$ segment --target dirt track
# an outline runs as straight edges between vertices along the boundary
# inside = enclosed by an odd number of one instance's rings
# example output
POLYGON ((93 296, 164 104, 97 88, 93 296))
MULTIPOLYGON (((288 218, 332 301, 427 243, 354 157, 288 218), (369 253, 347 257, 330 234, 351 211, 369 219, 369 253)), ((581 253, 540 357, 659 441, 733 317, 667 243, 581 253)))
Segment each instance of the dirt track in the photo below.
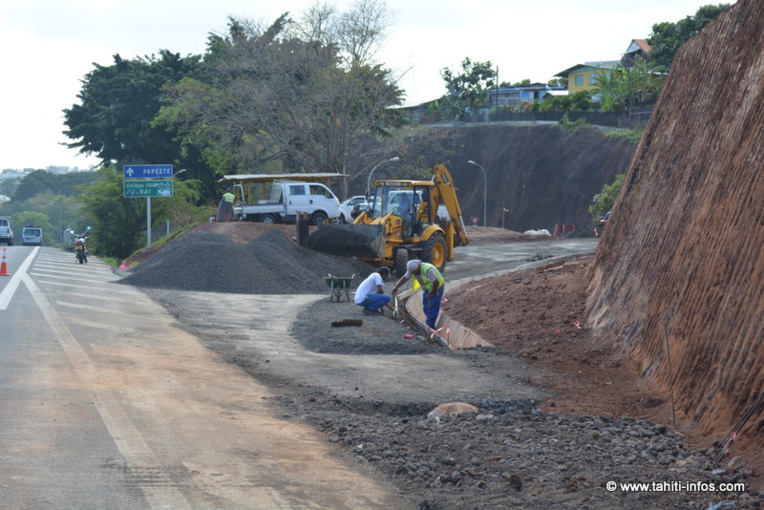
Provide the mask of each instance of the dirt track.
MULTIPOLYGON (((574 325, 578 310, 568 306, 580 288, 552 282, 534 282, 534 273, 511 277, 504 283, 482 281, 468 287, 481 298, 464 290, 446 294, 448 307, 486 310, 476 321, 496 334, 544 329, 546 335, 514 339, 513 349, 476 349, 448 353, 419 337, 416 349, 402 340, 409 329, 388 317, 364 317, 352 303, 329 302, 327 294, 313 296, 265 295, 153 290, 149 293, 210 347, 274 389, 275 397, 295 420, 308 422, 326 433, 327 440, 341 444, 349 455, 374 468, 420 508, 548 508, 552 506, 586 508, 705 507, 716 502, 735 501, 738 508, 755 508, 752 490, 741 494, 607 491, 606 482, 648 482, 700 480, 712 483, 745 479, 745 468, 714 465, 711 450, 692 451, 684 438, 670 427, 631 417, 617 420, 625 409, 608 412, 604 405, 586 410, 599 394, 591 390, 591 381, 570 370, 570 363, 555 373, 554 361, 568 357, 593 374, 610 375, 629 368, 586 363, 605 353, 582 350, 575 344, 581 337, 574 325), (459 399, 479 407, 479 414, 445 418, 438 422, 426 419, 426 414, 440 403, 459 399), (283 312, 280 322, 294 323, 290 330, 274 336, 271 316, 258 312, 270 309, 275 301, 283 312), (565 295, 560 309, 549 299, 539 309, 531 299, 546 287, 548 296, 565 295), (331 328, 330 322, 349 317, 364 319, 363 328, 331 328), (573 411, 563 392, 555 391, 564 387, 582 392, 573 411), (532 292, 510 291, 513 282, 532 292), (512 305, 496 298, 513 296, 512 305), (515 322, 497 326, 506 316, 515 322)), ((481 245, 475 230, 472 260, 466 253, 446 270, 446 278, 483 265, 497 270, 497 258, 505 257, 503 264, 522 265, 552 256, 566 243, 546 242, 481 245), (479 253, 492 253, 492 261, 481 261, 479 253)), ((609 376, 598 381, 601 388, 614 389, 609 376)), ((641 405, 639 417, 651 412, 649 406, 641 405)))

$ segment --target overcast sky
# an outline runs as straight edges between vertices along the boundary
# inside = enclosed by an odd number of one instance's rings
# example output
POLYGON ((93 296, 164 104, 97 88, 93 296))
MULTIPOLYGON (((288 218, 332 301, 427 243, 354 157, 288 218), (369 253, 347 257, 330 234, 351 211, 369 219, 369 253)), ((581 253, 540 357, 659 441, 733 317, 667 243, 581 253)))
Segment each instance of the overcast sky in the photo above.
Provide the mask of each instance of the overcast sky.
MULTIPOLYGON (((203 53, 209 32, 225 33, 228 15, 271 22, 287 10, 297 17, 316 0, 19 0, 1 0, 0 5, 0 53, 4 70, 0 85, 0 168, 45 168, 52 165, 84 168, 98 161, 61 146, 65 141, 62 110, 75 104, 83 76, 93 69, 93 63, 112 65, 114 53, 127 59, 152 54, 163 48, 183 55, 203 53)), ((547 82, 561 71, 582 62, 618 60, 633 39, 648 38, 653 24, 664 21, 675 22, 696 12, 700 6, 721 3, 715 0, 641 0, 633 3, 614 0, 387 0, 393 23, 380 60, 400 78, 399 84, 407 93, 406 104, 438 98, 446 91, 439 71, 446 67, 458 71, 465 56, 475 61, 491 61, 499 70, 499 81, 515 82, 528 78, 534 82, 547 82)), ((348 8, 354 0, 326 0, 343 11, 348 8)))

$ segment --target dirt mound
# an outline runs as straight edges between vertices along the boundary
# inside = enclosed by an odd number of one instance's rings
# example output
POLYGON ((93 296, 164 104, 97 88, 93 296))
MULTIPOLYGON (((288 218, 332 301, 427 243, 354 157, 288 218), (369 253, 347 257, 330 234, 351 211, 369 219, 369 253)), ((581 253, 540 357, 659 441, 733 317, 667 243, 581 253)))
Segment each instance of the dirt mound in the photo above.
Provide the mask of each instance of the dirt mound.
MULTIPOLYGON (((598 334, 615 342, 638 362, 641 372, 675 394, 678 425, 696 428, 710 437, 724 439, 764 391, 764 352, 762 348, 764 296, 764 232, 762 228, 764 180, 761 170, 764 152, 764 1, 740 0, 701 31, 678 52, 655 113, 643 137, 595 259, 589 306, 590 322, 598 334)), ((764 409, 753 409, 746 427, 739 431, 736 443, 759 451, 764 444, 764 409)))
POLYGON ((510 351, 538 369, 530 382, 551 392, 555 397, 541 405, 543 409, 580 414, 600 414, 616 418, 627 417, 646 419, 670 425, 671 411, 669 399, 648 381, 639 377, 638 367, 615 348, 610 340, 593 337, 585 322, 586 291, 589 281, 588 274, 592 257, 583 258, 479 281, 477 285, 466 285, 450 292, 443 308, 444 312, 499 349, 510 351))
POLYGON ((370 265, 354 260, 321 254, 298 246, 284 235, 280 230, 268 230, 247 243, 236 243, 226 234, 198 231, 192 232, 172 242, 143 263, 133 269, 119 282, 140 287, 160 288, 184 291, 217 292, 252 294, 318 294, 328 292, 328 287, 324 279, 329 274, 342 277, 355 276, 360 280, 376 269, 370 265))

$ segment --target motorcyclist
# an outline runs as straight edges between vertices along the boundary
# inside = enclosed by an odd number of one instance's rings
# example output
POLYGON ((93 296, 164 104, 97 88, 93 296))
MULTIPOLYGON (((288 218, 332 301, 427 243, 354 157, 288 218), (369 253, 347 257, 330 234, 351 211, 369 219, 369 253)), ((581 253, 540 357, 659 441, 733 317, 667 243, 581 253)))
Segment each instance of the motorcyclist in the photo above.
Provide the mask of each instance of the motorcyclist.
POLYGON ((88 240, 87 232, 89 232, 92 227, 88 226, 85 232, 79 234, 75 234, 73 230, 69 230, 71 236, 73 236, 75 240, 74 244, 75 252, 75 259, 81 263, 87 263, 88 250, 87 249, 87 238, 88 240))

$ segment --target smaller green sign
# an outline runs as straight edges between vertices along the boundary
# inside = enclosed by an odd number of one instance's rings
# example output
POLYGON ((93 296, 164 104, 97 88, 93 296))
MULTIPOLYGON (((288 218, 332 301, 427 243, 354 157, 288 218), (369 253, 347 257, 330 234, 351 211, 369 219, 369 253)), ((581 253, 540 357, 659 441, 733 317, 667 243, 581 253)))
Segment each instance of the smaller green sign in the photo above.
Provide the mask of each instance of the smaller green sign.
POLYGON ((162 180, 124 180, 124 196, 128 198, 151 197, 173 197, 173 179, 164 179, 162 180))

